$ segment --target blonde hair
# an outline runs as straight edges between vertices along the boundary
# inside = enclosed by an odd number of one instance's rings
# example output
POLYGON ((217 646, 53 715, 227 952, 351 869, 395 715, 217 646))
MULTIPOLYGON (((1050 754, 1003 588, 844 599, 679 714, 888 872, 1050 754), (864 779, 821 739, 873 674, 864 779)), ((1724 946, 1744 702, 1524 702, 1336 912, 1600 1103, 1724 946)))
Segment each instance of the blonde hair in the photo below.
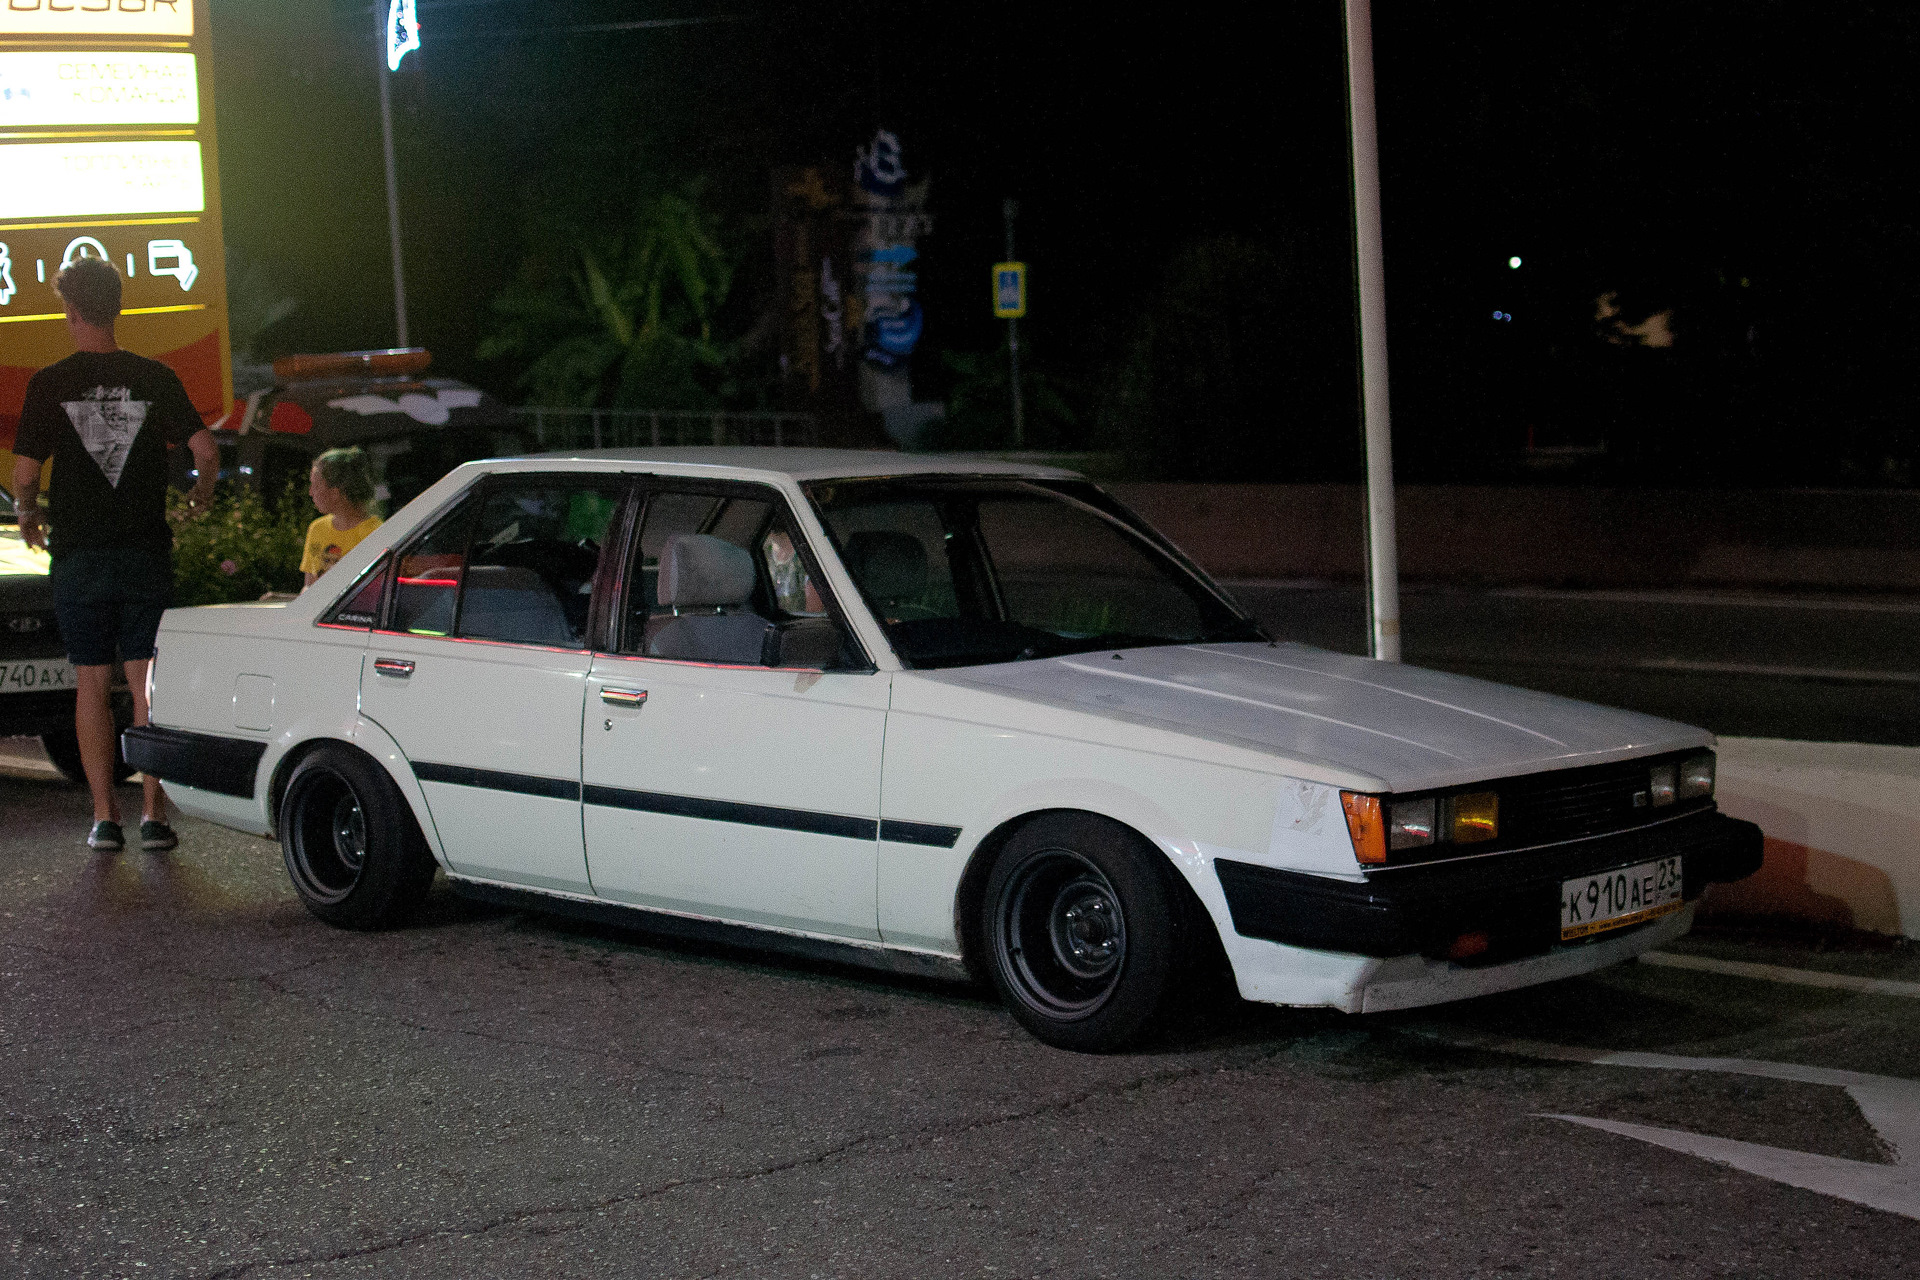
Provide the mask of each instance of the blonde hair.
POLYGON ((315 462, 324 483, 337 490, 354 506, 364 508, 369 506, 375 498, 376 486, 371 460, 366 451, 358 447, 329 449, 317 456, 315 462))

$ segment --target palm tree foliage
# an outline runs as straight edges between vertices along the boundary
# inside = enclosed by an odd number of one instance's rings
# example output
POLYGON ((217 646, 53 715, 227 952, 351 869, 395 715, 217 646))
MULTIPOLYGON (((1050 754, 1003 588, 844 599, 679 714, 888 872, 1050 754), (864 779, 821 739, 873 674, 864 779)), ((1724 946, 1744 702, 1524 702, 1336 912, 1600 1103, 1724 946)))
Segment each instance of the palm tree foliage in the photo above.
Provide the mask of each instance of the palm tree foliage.
POLYGON ((642 195, 625 230, 598 234, 559 227, 546 228, 534 238, 547 246, 528 255, 514 282, 493 301, 495 319, 478 352, 482 359, 513 358, 525 362, 517 381, 532 404, 577 407, 711 408, 729 393, 735 345, 716 337, 716 318, 733 284, 733 265, 722 247, 715 216, 705 207, 698 183, 642 195))

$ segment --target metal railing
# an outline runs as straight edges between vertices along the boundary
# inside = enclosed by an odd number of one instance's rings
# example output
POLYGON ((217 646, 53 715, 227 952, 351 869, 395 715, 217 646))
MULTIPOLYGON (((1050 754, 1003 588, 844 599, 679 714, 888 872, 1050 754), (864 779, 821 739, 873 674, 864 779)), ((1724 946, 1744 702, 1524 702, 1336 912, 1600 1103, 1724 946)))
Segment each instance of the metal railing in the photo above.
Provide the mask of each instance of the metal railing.
POLYGON ((814 414, 764 411, 695 411, 521 407, 511 411, 532 425, 534 438, 542 449, 626 448, 695 445, 732 446, 805 446, 817 443, 818 429, 814 414))

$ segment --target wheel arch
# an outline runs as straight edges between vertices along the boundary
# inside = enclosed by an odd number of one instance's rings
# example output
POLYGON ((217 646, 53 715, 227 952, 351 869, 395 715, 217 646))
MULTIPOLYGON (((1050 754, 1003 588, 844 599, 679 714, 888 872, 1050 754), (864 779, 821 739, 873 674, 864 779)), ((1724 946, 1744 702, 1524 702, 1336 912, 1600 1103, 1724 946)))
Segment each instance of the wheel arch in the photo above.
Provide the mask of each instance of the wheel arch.
POLYGON ((294 772, 302 761, 321 748, 331 745, 353 748, 354 744, 344 739, 328 737, 316 737, 303 740, 284 752, 276 763, 269 780, 267 795, 267 823, 273 838, 279 838, 281 809, 287 787, 294 772))
POLYGON ((1198 927, 1204 926, 1213 947, 1223 948, 1219 924, 1189 878, 1193 871, 1206 865, 1194 843, 1167 836, 1170 826, 1163 812, 1135 796, 1136 805, 1096 807, 1086 804, 1053 804, 1024 810, 1002 819, 975 845, 962 872, 955 892, 954 925, 963 963, 976 981, 986 981, 982 909, 992 870, 1007 842, 1019 831, 1040 818, 1055 815, 1077 815, 1097 818, 1118 826, 1160 855, 1152 862, 1162 873, 1171 892, 1186 906, 1188 918, 1198 927), (1133 820, 1109 810, 1114 807, 1132 811, 1133 820))
POLYGON ((274 767, 268 793, 268 818, 272 834, 276 839, 280 833, 281 808, 288 785, 301 762, 317 751, 327 747, 343 748, 369 760, 387 774, 403 796, 435 860, 445 869, 446 860, 419 785, 398 745, 377 726, 362 718, 355 728, 353 738, 324 735, 304 739, 285 752, 274 767))

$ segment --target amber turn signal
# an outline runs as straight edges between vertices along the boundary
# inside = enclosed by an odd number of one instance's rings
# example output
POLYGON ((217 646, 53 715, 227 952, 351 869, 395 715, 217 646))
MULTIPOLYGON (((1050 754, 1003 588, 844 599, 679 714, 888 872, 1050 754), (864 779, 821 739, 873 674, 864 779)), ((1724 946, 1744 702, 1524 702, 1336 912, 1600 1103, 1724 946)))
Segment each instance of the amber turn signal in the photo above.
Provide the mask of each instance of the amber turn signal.
POLYGON ((1342 791, 1341 798, 1356 859, 1361 864, 1385 864, 1387 855, 1387 842, 1380 798, 1374 796, 1342 791))
POLYGON ((1495 791, 1457 795, 1448 799, 1448 822, 1450 839, 1458 845, 1494 840, 1498 834, 1498 795, 1495 791))

